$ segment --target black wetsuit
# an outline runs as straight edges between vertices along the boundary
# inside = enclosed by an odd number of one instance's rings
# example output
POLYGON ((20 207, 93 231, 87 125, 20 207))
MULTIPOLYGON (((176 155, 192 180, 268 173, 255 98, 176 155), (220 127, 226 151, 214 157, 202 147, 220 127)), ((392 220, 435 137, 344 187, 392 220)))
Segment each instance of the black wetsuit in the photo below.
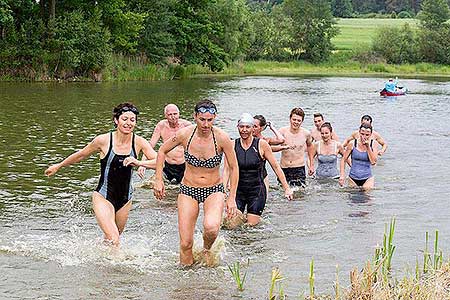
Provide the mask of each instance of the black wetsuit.
POLYGON ((236 196, 236 203, 238 208, 242 213, 247 206, 247 213, 248 213, 260 216, 264 209, 267 195, 263 177, 265 165, 265 161, 261 156, 259 150, 259 138, 253 138, 253 141, 250 147, 246 150, 242 147, 240 138, 235 140, 235 148, 239 169, 239 179, 236 196))
POLYGON ((96 191, 102 195, 107 200, 112 203, 116 212, 122 208, 132 197, 132 187, 131 183, 132 167, 130 166, 125 167, 123 164, 124 158, 131 156, 135 158, 137 157, 135 146, 135 136, 133 133, 131 154, 125 155, 119 155, 114 152, 113 147, 113 135, 111 131, 110 136, 110 143, 108 152, 105 157, 101 159, 101 176, 96 191))

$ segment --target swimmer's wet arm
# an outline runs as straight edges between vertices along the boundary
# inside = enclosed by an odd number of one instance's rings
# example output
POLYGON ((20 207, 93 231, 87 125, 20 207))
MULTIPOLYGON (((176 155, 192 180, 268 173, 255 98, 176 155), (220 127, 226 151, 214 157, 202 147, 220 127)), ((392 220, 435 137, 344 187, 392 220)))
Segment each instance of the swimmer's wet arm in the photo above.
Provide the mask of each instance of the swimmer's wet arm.
POLYGON ((155 169, 156 167, 156 160, 157 154, 156 152, 148 141, 143 138, 140 138, 140 141, 141 147, 143 154, 142 159, 138 162, 138 166, 147 168, 151 169, 155 169))
POLYGON ((239 173, 237 160, 235 151, 234 150, 233 143, 227 134, 223 132, 223 136, 221 133, 221 140, 222 148, 228 163, 230 188, 229 193, 227 201, 231 200, 235 201, 237 187, 239 179, 239 173))
POLYGON ((271 122, 269 122, 269 126, 270 130, 274 133, 275 137, 269 139, 269 144, 272 145, 277 145, 282 144, 285 142, 285 138, 282 133, 273 126, 271 122))
POLYGON ((309 172, 314 172, 314 155, 315 151, 314 150, 314 146, 312 142, 312 138, 310 134, 308 134, 306 138, 307 151, 308 157, 307 164, 309 172))
POLYGON ((155 128, 155 129, 153 133, 149 142, 152 148, 154 148, 158 142, 161 137, 161 128, 162 124, 160 121, 155 128))
POLYGON ((70 155, 61 162, 51 166, 45 171, 45 175, 50 176, 56 173, 60 168, 72 165, 81 161, 89 157, 92 153, 101 151, 102 140, 102 136, 97 136, 93 141, 80 150, 70 155))
POLYGON ((289 191, 290 189, 289 184, 288 184, 283 171, 282 170, 280 166, 272 152, 270 147, 267 143, 263 143, 263 141, 260 141, 260 145, 263 151, 263 156, 269 163, 275 173, 280 181, 285 191, 289 191))
POLYGON ((344 154, 342 158, 341 157, 340 166, 340 176, 339 181, 341 185, 343 185, 343 181, 345 178, 345 166, 350 156, 352 149, 352 147, 351 147, 348 149, 344 150, 344 154))
POLYGON ((375 165, 377 161, 378 153, 378 151, 373 149, 369 146, 371 145, 366 144, 366 147, 370 163, 373 165, 375 165))
POLYGON ((229 171, 229 167, 227 158, 225 156, 224 161, 224 165, 222 177, 223 184, 226 190, 229 190, 230 184, 229 179, 230 174, 229 171))
POLYGON ((377 143, 381 145, 382 147, 382 148, 379 153, 379 155, 380 155, 384 154, 387 149, 387 144, 381 136, 382 135, 377 134, 376 139, 377 143))

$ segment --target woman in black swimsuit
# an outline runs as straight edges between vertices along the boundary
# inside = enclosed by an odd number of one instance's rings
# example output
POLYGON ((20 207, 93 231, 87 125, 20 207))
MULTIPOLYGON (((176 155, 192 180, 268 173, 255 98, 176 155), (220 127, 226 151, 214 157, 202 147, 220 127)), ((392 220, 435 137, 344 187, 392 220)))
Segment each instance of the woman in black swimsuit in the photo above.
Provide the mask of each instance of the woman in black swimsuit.
POLYGON ((144 166, 148 168, 154 168, 156 153, 147 141, 143 138, 133 133, 139 112, 137 108, 131 103, 122 103, 115 107, 113 111, 113 119, 116 130, 109 133, 99 135, 91 142, 82 149, 72 154, 61 162, 51 166, 45 171, 45 175, 50 176, 54 175, 60 168, 68 166, 87 158, 94 153, 100 153, 101 170, 101 174, 98 186, 92 195, 93 208, 97 221, 104 234, 105 241, 107 241, 114 245, 119 245, 119 236, 123 231, 128 218, 129 211, 131 207, 132 191, 131 181, 132 173, 132 166, 144 166), (141 150, 147 158, 152 160, 142 161, 138 161, 137 158, 141 150))
POLYGON ((195 106, 194 113, 195 125, 190 126, 180 129, 172 139, 168 140, 160 147, 157 157, 154 188, 155 198, 162 199, 165 195, 165 191, 162 172, 166 154, 178 145, 183 145, 186 164, 186 170, 180 186, 180 191, 177 202, 178 206, 178 223, 180 239, 180 264, 185 265, 193 265, 193 255, 192 251, 195 225, 198 217, 200 202, 204 205, 203 235, 205 259, 207 264, 212 265, 212 258, 209 251, 218 235, 224 206, 224 189, 219 170, 223 152, 226 156, 230 170, 230 193, 226 201, 227 216, 232 218, 236 213, 236 204, 235 200, 238 177, 238 170, 236 157, 230 137, 222 130, 213 126, 217 111, 216 106, 209 100, 202 100, 195 106))

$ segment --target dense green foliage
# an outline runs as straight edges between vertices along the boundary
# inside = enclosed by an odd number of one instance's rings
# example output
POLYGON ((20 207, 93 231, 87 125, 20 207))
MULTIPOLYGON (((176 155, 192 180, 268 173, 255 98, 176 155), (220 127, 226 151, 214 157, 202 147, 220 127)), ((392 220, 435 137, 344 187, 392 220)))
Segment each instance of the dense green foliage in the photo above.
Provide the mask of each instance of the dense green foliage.
MULTIPOLYGON (((110 57, 139 57, 143 64, 150 63, 161 66, 182 65, 201 65, 218 72, 233 61, 263 58, 281 60, 301 58, 317 62, 328 58, 332 49, 331 39, 336 33, 328 0, 299 0, 258 2, 250 3, 245 0, 99 0, 94 2, 90 0, 0 0, 0 74, 44 79, 49 78, 92 77, 97 80, 103 69, 115 61, 110 57)), ((109 73, 113 76, 122 67, 114 66, 109 73)))
MULTIPOLYGON (((36 80, 86 78, 97 80, 104 78, 164 78, 183 77, 195 70, 220 71, 234 63, 252 60, 296 61, 303 60, 314 63, 329 62, 350 55, 340 53, 341 47, 333 54, 334 47, 332 40, 338 32, 333 16, 349 17, 365 13, 390 13, 396 17, 408 17, 416 14, 420 3, 423 10, 418 14, 422 24, 418 30, 407 27, 381 30, 375 40, 369 54, 391 63, 411 63, 423 61, 433 63, 449 63, 449 26, 445 21, 450 17, 447 0, 324 0, 109 0, 0 0, 0 76, 36 80), (138 68, 137 74, 129 74, 127 69, 138 68)), ((367 54, 356 53, 358 57, 368 58, 367 54)))
POLYGON ((292 43, 290 47, 292 51, 298 57, 317 62, 326 60, 329 56, 333 47, 331 43, 331 38, 337 34, 337 30, 333 26, 334 22, 330 7, 329 0, 285 0, 283 4, 285 14, 292 19, 292 32, 293 36, 292 43))

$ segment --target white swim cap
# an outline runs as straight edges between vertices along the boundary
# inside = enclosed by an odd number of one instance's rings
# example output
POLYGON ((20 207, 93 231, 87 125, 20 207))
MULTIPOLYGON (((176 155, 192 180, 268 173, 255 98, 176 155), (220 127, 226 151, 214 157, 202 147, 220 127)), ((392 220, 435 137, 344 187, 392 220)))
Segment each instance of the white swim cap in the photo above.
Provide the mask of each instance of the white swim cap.
POLYGON ((254 119, 252 115, 248 113, 243 113, 240 118, 238 122, 238 125, 253 125, 254 123, 254 119))

